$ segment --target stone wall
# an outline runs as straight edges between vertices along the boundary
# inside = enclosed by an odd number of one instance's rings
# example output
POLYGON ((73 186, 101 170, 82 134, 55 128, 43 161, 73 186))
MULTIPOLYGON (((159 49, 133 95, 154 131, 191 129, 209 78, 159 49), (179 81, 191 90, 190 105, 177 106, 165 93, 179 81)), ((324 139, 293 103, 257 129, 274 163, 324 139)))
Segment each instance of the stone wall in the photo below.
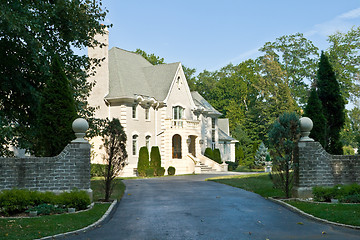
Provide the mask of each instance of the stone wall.
POLYGON ((90 188, 90 144, 85 142, 81 143, 72 142, 66 146, 64 150, 57 156, 53 157, 38 157, 10 158, 0 158, 0 190, 15 188, 24 189, 43 191, 51 191, 56 192, 69 191, 75 188, 87 191, 91 197, 92 190, 90 188))
POLYGON ((297 197, 312 197, 312 187, 317 186, 332 186, 338 184, 360 183, 360 155, 331 155, 324 150, 320 143, 311 141, 299 141, 296 155, 296 161, 298 165, 298 170, 295 175, 294 194, 297 197))

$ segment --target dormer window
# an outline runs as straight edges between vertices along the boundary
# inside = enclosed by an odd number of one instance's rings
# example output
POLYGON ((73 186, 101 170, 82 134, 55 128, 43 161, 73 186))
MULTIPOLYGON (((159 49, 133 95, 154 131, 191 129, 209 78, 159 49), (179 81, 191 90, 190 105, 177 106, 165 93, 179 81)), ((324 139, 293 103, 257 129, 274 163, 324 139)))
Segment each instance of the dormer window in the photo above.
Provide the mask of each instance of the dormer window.
POLYGON ((183 108, 180 106, 176 106, 174 107, 173 108, 173 119, 179 120, 183 118, 184 116, 184 108, 183 108))

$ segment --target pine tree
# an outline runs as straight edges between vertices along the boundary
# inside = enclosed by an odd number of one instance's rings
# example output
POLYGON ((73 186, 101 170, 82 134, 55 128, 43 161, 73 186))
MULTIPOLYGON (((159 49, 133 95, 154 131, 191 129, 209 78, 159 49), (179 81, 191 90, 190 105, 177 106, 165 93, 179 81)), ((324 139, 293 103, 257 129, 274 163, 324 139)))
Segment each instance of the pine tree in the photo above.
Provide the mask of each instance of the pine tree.
POLYGON ((335 74, 329 61, 327 56, 322 52, 320 60, 319 67, 317 74, 317 84, 319 99, 321 100, 326 120, 326 138, 325 147, 326 151, 332 154, 343 154, 342 145, 340 139, 340 132, 344 124, 345 120, 345 115, 344 111, 345 107, 344 101, 341 95, 339 84, 336 78, 335 74))
POLYGON ((310 92, 310 95, 308 99, 307 104, 304 110, 304 115, 305 117, 309 117, 313 122, 313 128, 311 132, 310 137, 319 142, 325 149, 326 141, 326 119, 323 112, 322 102, 320 100, 315 87, 313 87, 310 92))
POLYGON ((40 106, 40 111, 38 117, 37 144, 34 145, 33 152, 38 156, 54 156, 60 153, 68 143, 75 138, 72 128, 72 122, 76 119, 77 115, 73 94, 68 79, 67 79, 57 55, 53 59, 51 67, 51 76, 48 80, 42 91, 42 96, 40 106))

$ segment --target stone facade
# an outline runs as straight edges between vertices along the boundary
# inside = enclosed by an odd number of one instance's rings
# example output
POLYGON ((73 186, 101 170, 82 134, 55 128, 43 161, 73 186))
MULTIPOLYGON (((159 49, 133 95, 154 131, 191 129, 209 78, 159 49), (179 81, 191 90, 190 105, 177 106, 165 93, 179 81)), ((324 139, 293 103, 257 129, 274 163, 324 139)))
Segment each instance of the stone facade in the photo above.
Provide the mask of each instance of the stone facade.
POLYGON ((331 186, 339 184, 343 184, 360 183, 360 155, 331 155, 324 150, 320 143, 312 141, 299 141, 296 156, 296 161, 298 165, 298 170, 295 175, 294 194, 297 197, 311 197, 312 193, 312 187, 317 186, 331 186))
POLYGON ((53 157, 34 157, 12 158, 0 158, 0 190, 16 188, 43 191, 50 191, 55 192, 70 191, 75 188, 87 191, 91 198, 92 191, 90 188, 90 144, 85 142, 81 143, 72 142, 66 146, 64 150, 57 156, 53 157))

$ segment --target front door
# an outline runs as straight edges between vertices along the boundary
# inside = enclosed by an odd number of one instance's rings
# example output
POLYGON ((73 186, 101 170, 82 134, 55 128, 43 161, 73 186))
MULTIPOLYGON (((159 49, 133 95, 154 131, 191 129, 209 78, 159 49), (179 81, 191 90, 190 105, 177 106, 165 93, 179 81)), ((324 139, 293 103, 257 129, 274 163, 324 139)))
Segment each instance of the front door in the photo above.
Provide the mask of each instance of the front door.
POLYGON ((175 159, 180 159, 182 158, 181 153, 181 136, 177 134, 173 136, 172 141, 172 158, 175 159))

